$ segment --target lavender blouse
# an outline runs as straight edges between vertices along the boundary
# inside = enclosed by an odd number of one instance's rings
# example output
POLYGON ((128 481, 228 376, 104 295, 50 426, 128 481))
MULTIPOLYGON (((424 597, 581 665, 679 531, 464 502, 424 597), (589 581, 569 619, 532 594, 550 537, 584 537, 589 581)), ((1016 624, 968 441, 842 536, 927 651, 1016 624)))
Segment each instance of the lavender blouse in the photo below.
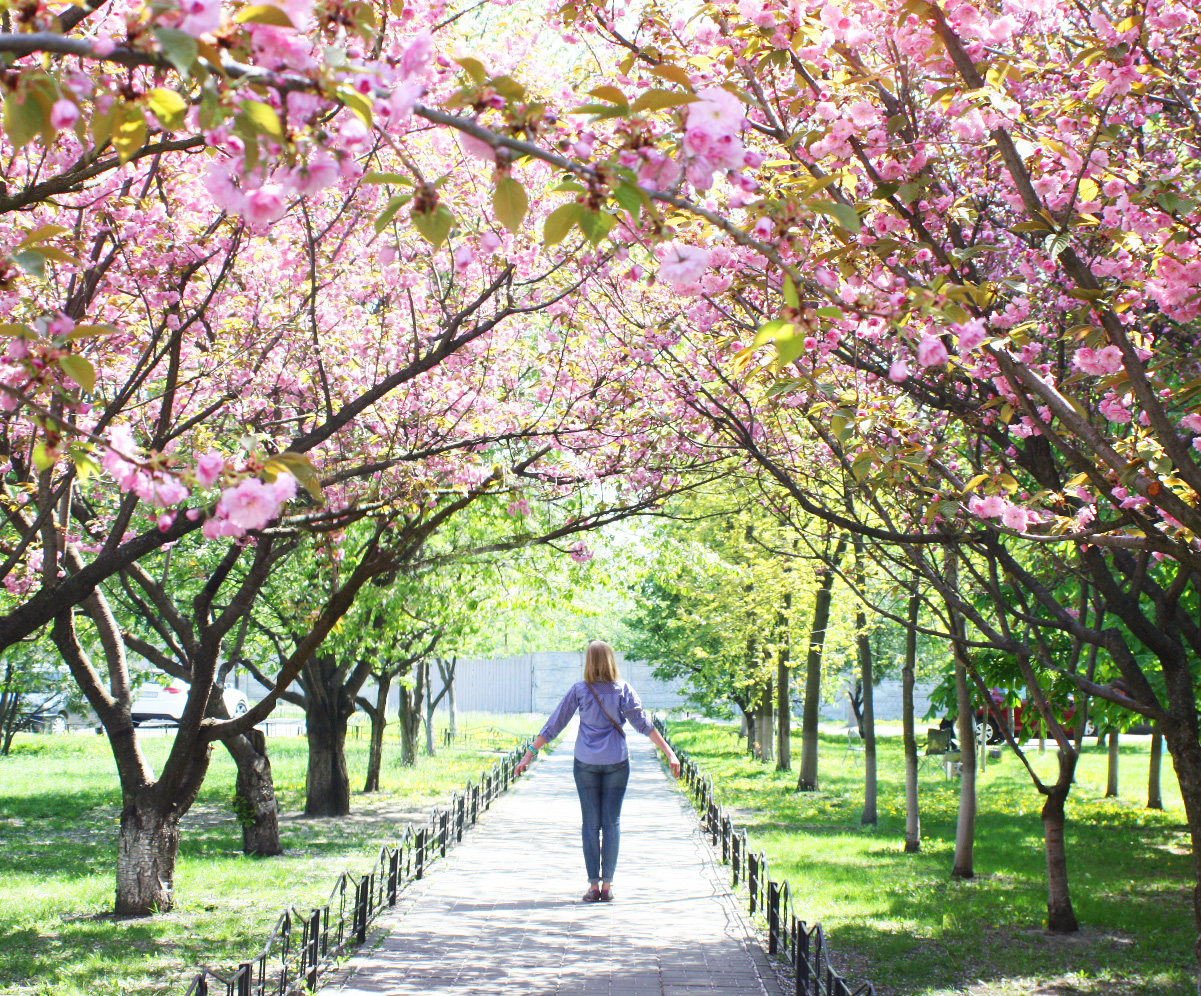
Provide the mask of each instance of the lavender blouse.
POLYGON ((654 727, 642 706, 636 693, 627 682, 606 683, 600 682, 591 685, 597 697, 593 696, 587 684, 581 680, 571 687, 547 721, 540 734, 548 742, 558 735, 578 710, 580 714, 579 734, 576 739, 574 755, 577 760, 591 764, 614 764, 628 759, 628 750, 625 738, 605 715, 605 711, 617 724, 622 725, 627 721, 638 732, 648 736, 654 727))

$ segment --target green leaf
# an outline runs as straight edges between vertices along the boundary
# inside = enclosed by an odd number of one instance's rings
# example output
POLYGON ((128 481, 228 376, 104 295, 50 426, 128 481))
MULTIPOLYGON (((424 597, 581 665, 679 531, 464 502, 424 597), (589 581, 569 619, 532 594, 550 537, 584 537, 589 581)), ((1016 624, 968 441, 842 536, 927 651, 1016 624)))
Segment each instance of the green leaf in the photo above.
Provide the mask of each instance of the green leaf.
POLYGON ((32 339, 37 337, 35 332, 28 325, 17 323, 0 323, 0 337, 16 337, 32 339))
POLYGON ((628 108, 629 102, 625 94, 619 89, 613 86, 603 85, 588 91, 590 95, 620 106, 624 108, 628 108))
POLYGON ((1046 251, 1052 258, 1056 258, 1067 248, 1070 243, 1070 235, 1066 232, 1060 232, 1062 233, 1049 235, 1044 241, 1044 247, 1046 251))
POLYGON ((861 222, 858 214, 853 206, 836 202, 819 201, 807 205, 813 210, 831 217, 843 228, 850 232, 856 232, 861 228, 861 222))
POLYGON ((827 306, 817 309, 816 314, 819 317, 834 320, 842 320, 845 316, 841 308, 834 306, 827 306))
POLYGON ((627 182, 620 182, 612 193, 613 200, 628 212, 633 218, 637 219, 646 196, 644 191, 627 182))
POLYGON ((582 213, 586 213, 586 209, 580 204, 576 202, 570 202, 555 209, 546 219, 543 230, 543 240, 545 245, 550 246, 556 245, 563 241, 578 222, 582 213))
POLYGON ((408 186, 412 186, 414 181, 409 176, 397 173, 370 171, 363 176, 362 182, 366 184, 396 184, 408 186))
POLYGON ((33 246, 68 232, 70 230, 62 226, 51 224, 46 224, 28 232, 18 245, 19 249, 33 246))
POLYGON ((147 131, 142 108, 138 103, 122 103, 115 106, 110 139, 122 162, 126 162, 145 144, 147 131))
POLYGON ((580 214, 578 222, 580 229, 594 246, 601 242, 616 223, 616 219, 611 215, 604 212, 593 211, 583 208, 580 214))
POLYGON ((239 23, 247 23, 271 25, 277 27, 292 28, 296 27, 283 9, 273 4, 257 4, 244 7, 234 16, 234 22, 239 23))
POLYGON ((68 341, 72 341, 91 337, 115 334, 120 330, 114 326, 105 324, 84 324, 75 326, 72 331, 61 338, 68 341))
POLYGON ((752 343, 752 347, 758 347, 778 337, 782 339, 792 337, 794 326, 782 320, 776 319, 767 322, 760 326, 752 343))
POLYGON ((276 139, 283 139, 282 125, 278 115, 274 109, 265 103, 252 100, 243 100, 240 107, 243 117, 258 131, 263 132, 276 139))
POLYGON ((100 475, 102 467, 83 446, 73 445, 70 454, 75 466, 77 475, 80 481, 85 481, 90 477, 100 475))
POLYGON ((45 273, 45 257, 42 253, 32 250, 25 250, 13 254, 10 258, 24 271, 40 279, 44 279, 45 273))
POLYGON ((462 67, 477 85, 482 85, 488 76, 482 63, 477 59, 470 57, 465 57, 453 60, 462 67))
POLYGON ((15 150, 21 148, 42 132, 47 123, 46 117, 40 105, 31 93, 27 92, 20 95, 15 91, 5 96, 3 112, 3 127, 15 150))
POLYGON ((153 30, 154 35, 158 41, 163 54, 185 80, 190 74, 191 68, 197 59, 198 49, 196 40, 186 33, 177 29, 161 27, 153 30))
POLYGON ((339 101, 361 119, 363 123, 370 127, 372 123, 372 103, 367 97, 355 90, 343 86, 336 92, 339 101))
POLYGON ((446 240, 455 221, 454 215, 444 203, 439 202, 432 211, 412 213, 412 222, 424 239, 436 248, 441 246, 446 240))
POLYGON ((392 221, 399 210, 413 198, 411 194, 393 196, 374 223, 374 227, 377 234, 383 231, 392 221))
POLYGON ((188 103, 180 94, 173 90, 161 87, 152 89, 148 95, 147 103, 151 111, 166 130, 172 131, 182 127, 188 107, 188 103))
POLYGON ((799 298, 796 286, 791 277, 786 276, 783 287, 783 294, 786 304, 793 308, 799 307, 799 298))
POLYGON ((503 176, 497 180, 493 196, 493 208, 496 216, 512 233, 519 230, 528 209, 528 197, 522 184, 511 176, 503 176))
POLYGON ((92 365, 85 357, 74 354, 67 354, 59 357, 57 363, 64 373, 79 384, 84 392, 90 393, 94 389, 96 373, 92 365))
POLYGON ((685 105, 696 101, 698 98, 693 95, 664 89, 651 89, 643 92, 630 107, 630 111, 637 112, 649 110, 657 110, 685 105))
POLYGON ((36 468, 39 472, 43 472, 53 467, 58 456, 49 452, 43 442, 40 442, 35 445, 32 456, 33 462, 36 468))
POLYGON ((319 476, 307 455, 285 451, 270 458, 264 465, 264 475, 270 483, 274 481, 280 472, 286 471, 291 474, 309 493, 319 503, 323 503, 323 494, 319 476))
POLYGON ((795 333, 787 337, 777 336, 774 343, 779 364, 784 367, 796 360, 805 351, 805 337, 794 332, 795 333))
POLYGON ((682 68, 678 66, 664 63, 652 67, 650 71, 653 75, 679 84, 687 89, 692 90, 692 85, 688 73, 682 68))

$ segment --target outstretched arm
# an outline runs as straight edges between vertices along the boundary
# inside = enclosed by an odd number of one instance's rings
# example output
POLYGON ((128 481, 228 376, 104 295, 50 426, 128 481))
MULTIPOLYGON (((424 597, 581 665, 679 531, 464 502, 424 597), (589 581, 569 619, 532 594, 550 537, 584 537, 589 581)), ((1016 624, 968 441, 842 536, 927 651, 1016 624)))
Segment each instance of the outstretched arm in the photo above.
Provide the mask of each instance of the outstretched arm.
POLYGON ((527 768, 532 761, 535 754, 547 745, 547 741, 539 734, 533 742, 532 749, 527 749, 522 759, 515 768, 515 773, 520 774, 527 768))
POLYGON ((652 728, 647 735, 652 742, 663 754, 669 766, 673 777, 678 779, 681 771, 681 766, 679 761, 671 747, 664 739, 657 729, 652 728))

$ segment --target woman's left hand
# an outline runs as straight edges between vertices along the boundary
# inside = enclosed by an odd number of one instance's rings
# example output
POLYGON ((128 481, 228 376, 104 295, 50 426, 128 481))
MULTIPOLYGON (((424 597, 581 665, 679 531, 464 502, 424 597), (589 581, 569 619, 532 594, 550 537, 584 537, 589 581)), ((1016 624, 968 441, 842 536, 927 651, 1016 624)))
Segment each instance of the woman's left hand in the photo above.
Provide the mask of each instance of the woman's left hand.
POLYGON ((676 756, 672 755, 668 761, 670 770, 673 778, 679 779, 681 772, 681 764, 679 760, 676 756))

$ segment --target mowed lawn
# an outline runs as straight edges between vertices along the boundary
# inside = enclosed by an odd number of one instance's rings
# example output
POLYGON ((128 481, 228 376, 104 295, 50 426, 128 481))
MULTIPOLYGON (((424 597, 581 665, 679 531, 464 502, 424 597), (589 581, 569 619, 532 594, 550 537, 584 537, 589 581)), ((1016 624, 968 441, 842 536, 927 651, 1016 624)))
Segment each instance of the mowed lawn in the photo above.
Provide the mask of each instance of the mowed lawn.
MULTIPOLYGON (((960 784, 932 765, 921 773, 922 853, 904 854, 903 760, 900 736, 880 737, 879 822, 875 828, 861 826, 863 763, 847 751, 846 737, 822 736, 819 793, 796 794, 795 776, 747 758, 733 729, 694 721, 669 723, 670 736, 713 778, 718 798, 748 831, 752 848, 768 855, 771 879, 788 879, 801 917, 824 924, 834 963, 855 986, 868 979, 886 996, 923 996, 946 993, 1138 996, 1195 993, 1189 846, 1178 786, 1166 751, 1162 772, 1164 812, 1145 810, 1149 738, 1139 738, 1121 750, 1119 799, 1105 799, 1106 751, 1088 740, 1068 806, 1068 861, 1073 903, 1083 931, 1066 937, 1046 932, 1045 860, 1039 815, 1041 800, 1027 772, 1010 752, 979 781, 973 881, 950 880, 960 784)), ((1051 779, 1056 763, 1052 753, 1040 758, 1034 745, 1035 768, 1051 779)), ((794 760, 799 763, 799 735, 794 741, 794 760)))
MULTIPOLYGON (((535 717, 470 717, 468 729, 477 733, 470 744, 446 748, 410 769, 399 766, 399 746, 386 746, 382 793, 353 795, 350 819, 301 820, 307 752, 303 737, 271 737, 268 743, 281 808, 284 855, 264 860, 241 854, 241 835, 230 805, 235 777, 233 761, 219 744, 196 806, 184 819, 176 882, 177 906, 171 913, 145 919, 115 920, 105 915, 112 908, 120 794, 107 739, 93 735, 18 736, 12 755, 0 760, 0 994, 138 994, 183 993, 188 972, 198 965, 228 966, 257 953, 286 903, 306 910, 325 901, 339 871, 369 869, 379 845, 402 835, 407 821, 424 821, 431 805, 444 801, 495 762, 497 749, 537 726, 535 717)), ((352 784, 361 788, 367 760, 367 740, 351 739, 347 751, 352 784)), ((146 737, 145 746, 153 764, 165 758, 168 739, 146 737)))

